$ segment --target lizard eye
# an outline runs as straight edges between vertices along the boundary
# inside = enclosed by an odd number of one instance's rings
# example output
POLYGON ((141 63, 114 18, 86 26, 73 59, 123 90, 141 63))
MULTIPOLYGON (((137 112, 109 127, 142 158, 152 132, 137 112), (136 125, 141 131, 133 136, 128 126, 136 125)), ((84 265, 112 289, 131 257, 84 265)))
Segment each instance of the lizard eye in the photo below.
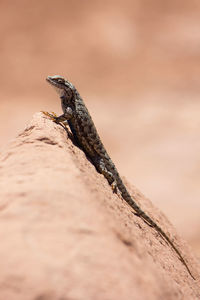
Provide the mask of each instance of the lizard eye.
POLYGON ((64 83, 66 81, 62 78, 58 78, 57 81, 59 83, 64 83))

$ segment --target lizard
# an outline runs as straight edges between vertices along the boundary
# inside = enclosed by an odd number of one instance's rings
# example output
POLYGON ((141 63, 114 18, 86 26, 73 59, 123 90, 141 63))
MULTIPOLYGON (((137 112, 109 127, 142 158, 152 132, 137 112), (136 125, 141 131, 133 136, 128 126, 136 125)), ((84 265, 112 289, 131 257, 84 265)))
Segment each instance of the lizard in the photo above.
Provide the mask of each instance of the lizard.
POLYGON ((64 126, 67 122, 69 126, 75 141, 85 153, 99 173, 103 174, 112 188, 113 192, 117 192, 118 189, 121 194, 122 198, 126 201, 135 212, 135 214, 151 227, 158 232, 167 243, 171 246, 178 256, 180 260, 187 270, 191 277, 195 280, 186 262, 181 253, 170 238, 156 222, 144 212, 131 196, 121 178, 115 165, 108 154, 101 140, 90 114, 83 100, 74 85, 63 77, 58 75, 48 76, 46 79, 49 84, 55 88, 60 97, 63 114, 57 117, 55 113, 51 114, 43 111, 41 112, 55 122, 64 126))

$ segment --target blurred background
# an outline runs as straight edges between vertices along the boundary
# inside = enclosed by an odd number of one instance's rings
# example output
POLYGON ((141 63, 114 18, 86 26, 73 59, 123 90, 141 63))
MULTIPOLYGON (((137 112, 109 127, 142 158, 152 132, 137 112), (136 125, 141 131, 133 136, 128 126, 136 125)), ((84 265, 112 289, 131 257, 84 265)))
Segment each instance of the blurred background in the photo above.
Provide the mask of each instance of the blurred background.
POLYGON ((24 1, 0 0, 0 64, 1 68, 0 89, 0 145, 1 149, 22 130, 35 112, 42 110, 61 112, 60 100, 53 90, 45 81, 46 76, 58 74, 65 76, 76 86, 87 104, 104 143, 121 174, 142 191, 148 198, 166 214, 177 230, 190 244, 200 258, 200 113, 200 2, 196 0, 170 0, 166 1, 154 0, 100 0, 60 0, 24 1))

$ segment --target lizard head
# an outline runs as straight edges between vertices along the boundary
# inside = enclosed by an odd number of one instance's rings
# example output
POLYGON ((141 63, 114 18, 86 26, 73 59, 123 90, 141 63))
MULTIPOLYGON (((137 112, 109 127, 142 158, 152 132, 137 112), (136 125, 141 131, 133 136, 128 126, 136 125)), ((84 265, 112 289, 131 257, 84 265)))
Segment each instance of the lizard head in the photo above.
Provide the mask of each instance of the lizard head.
POLYGON ((73 95, 74 87, 69 81, 65 80, 65 78, 59 75, 55 75, 53 76, 49 76, 46 78, 47 82, 51 84, 55 89, 56 91, 62 99, 64 97, 69 100, 71 99, 73 95))

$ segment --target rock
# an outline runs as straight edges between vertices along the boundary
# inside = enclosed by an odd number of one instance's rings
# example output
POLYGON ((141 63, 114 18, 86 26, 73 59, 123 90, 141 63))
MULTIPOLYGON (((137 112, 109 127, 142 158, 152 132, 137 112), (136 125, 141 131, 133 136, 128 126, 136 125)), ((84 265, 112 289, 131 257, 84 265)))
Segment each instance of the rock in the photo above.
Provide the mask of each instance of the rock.
POLYGON ((196 279, 192 279, 172 248, 151 228, 139 218, 133 214, 132 209, 117 194, 113 194, 112 190, 104 178, 87 159, 85 155, 72 141, 64 129, 38 112, 22 133, 13 141, 9 145, 0 156, 0 292, 0 300, 33 300, 70 300, 93 299, 97 300, 136 299, 200 299, 200 287, 199 283, 200 265, 188 246, 176 233, 173 227, 162 213, 157 209, 135 188, 126 182, 131 193, 140 205, 164 230, 173 240, 183 255, 196 279))

